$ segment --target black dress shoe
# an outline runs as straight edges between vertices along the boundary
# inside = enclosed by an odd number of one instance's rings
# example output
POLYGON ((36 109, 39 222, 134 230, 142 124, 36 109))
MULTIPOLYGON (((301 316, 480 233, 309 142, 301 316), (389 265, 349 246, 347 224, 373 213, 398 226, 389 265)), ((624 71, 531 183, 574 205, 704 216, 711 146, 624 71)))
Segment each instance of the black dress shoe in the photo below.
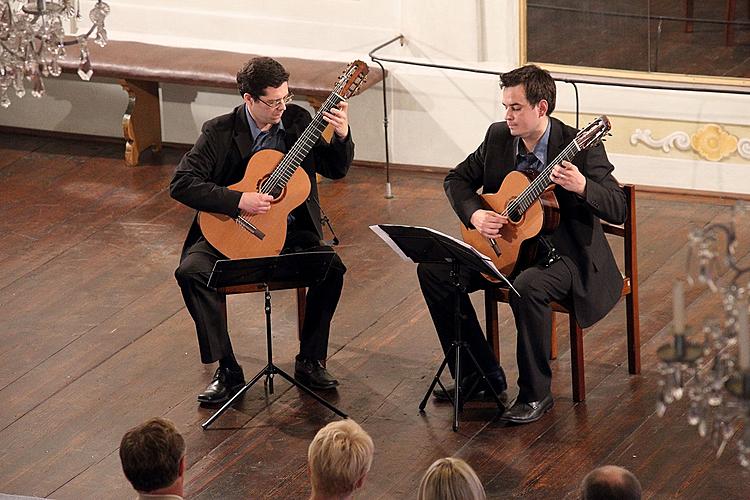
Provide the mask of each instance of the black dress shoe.
POLYGON ((540 419, 544 414, 552 408, 554 403, 550 393, 545 398, 540 401, 530 402, 526 402, 516 401, 512 407, 501 416, 500 420, 506 422, 516 424, 524 424, 533 422, 540 419))
POLYGON ((245 385, 244 374, 241 367, 231 370, 224 367, 219 367, 216 371, 213 380, 202 393, 198 395, 197 400, 202 403, 211 404, 218 404, 226 402, 228 400, 245 385))
POLYGON ((321 361, 308 359, 297 356, 295 363, 295 367, 294 378, 304 385, 312 389, 323 390, 333 389, 340 384, 326 369, 321 361))

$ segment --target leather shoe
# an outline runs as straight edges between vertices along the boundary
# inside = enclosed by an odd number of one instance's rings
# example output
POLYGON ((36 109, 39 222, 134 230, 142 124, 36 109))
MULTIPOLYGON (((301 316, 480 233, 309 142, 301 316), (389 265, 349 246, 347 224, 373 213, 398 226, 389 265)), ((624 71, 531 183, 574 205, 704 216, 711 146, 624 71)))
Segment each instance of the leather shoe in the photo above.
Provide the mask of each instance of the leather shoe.
POLYGON ((297 356, 295 363, 295 367, 294 378, 304 385, 312 389, 323 390, 333 389, 340 384, 326 369, 320 360, 311 360, 297 356))
MULTIPOLYGON (((469 401, 495 401, 492 392, 486 385, 479 374, 475 372, 467 376, 462 378, 461 387, 461 392, 464 402, 469 401)), ((486 375, 488 380, 503 405, 507 404, 507 383, 505 379, 504 373, 501 371, 486 375)), ((455 385, 446 387, 446 391, 440 388, 433 389, 433 397, 439 401, 452 401, 455 396, 455 385)))
POLYGON ((245 385, 244 374, 242 368, 232 369, 220 366, 215 373, 212 381, 202 393, 198 395, 197 400, 202 403, 213 404, 218 404, 226 402, 228 400, 245 385))
POLYGON ((513 406, 502 415, 500 421, 516 424, 524 424, 533 422, 540 419, 545 413, 552 409, 554 402, 550 393, 546 397, 539 401, 529 402, 516 401, 513 406))

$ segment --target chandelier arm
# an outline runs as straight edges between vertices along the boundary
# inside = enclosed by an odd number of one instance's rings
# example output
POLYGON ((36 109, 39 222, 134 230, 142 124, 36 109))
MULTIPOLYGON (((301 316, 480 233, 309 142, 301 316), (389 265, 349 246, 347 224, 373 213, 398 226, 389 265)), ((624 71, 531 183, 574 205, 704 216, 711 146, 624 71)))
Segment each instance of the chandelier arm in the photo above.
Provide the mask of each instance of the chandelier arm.
MULTIPOLYGON (((96 25, 92 25, 91 27, 85 35, 80 35, 81 38, 87 39, 92 35, 96 27, 96 25)), ((79 44, 78 37, 74 40, 63 41, 62 44, 64 46, 68 46, 75 45, 79 44)))

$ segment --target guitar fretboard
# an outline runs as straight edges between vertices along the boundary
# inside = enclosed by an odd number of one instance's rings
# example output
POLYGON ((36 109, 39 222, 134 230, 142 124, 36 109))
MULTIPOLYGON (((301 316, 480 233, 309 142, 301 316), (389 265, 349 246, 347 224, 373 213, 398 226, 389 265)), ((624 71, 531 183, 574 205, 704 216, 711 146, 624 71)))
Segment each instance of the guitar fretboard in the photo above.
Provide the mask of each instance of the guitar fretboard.
POLYGON ((509 216, 513 219, 523 214, 541 195, 544 191, 552 182, 550 176, 553 166, 565 161, 570 161, 581 149, 574 139, 555 159, 550 162, 519 196, 509 203, 503 215, 509 216))
POLYGON ((298 167, 299 167, 321 135, 327 124, 322 114, 331 110, 344 100, 335 90, 321 106, 320 110, 316 114, 312 121, 306 128, 292 147, 273 171, 269 177, 262 184, 260 191, 266 195, 284 188, 298 167))

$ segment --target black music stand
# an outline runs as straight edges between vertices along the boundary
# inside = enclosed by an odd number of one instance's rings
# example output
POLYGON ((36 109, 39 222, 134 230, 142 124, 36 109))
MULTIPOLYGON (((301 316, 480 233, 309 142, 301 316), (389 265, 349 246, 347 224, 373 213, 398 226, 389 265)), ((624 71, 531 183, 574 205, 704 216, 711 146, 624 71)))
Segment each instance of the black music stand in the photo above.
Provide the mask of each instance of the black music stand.
POLYGON ((466 351, 483 380, 492 393, 494 399, 500 409, 504 408, 499 396, 488 382, 485 374, 473 354, 468 344, 462 340, 460 320, 460 293, 467 291, 460 283, 460 270, 462 266, 505 282, 517 295, 518 293, 506 277, 495 267, 491 260, 469 245, 450 236, 430 228, 383 224, 369 227, 377 234, 397 253, 403 258, 418 263, 451 263, 450 278, 455 290, 455 304, 454 323, 455 337, 419 406, 420 413, 424 413, 424 408, 436 384, 448 393, 439 378, 447 365, 451 353, 455 350, 455 393, 451 399, 454 409, 453 430, 458 431, 459 424, 458 416, 463 407, 460 388, 461 372, 460 354, 462 349, 466 351))
POLYGON ((299 388, 329 409, 343 418, 349 418, 345 414, 316 394, 312 390, 296 380, 273 363, 271 327, 271 290, 278 290, 308 287, 323 280, 328 272, 334 251, 313 251, 250 259, 222 260, 217 261, 208 282, 208 286, 226 294, 232 294, 265 291, 265 308, 267 351, 267 365, 260 371, 242 388, 202 425, 204 431, 243 394, 265 375, 269 392, 273 395, 273 375, 279 374, 293 385, 299 388))

